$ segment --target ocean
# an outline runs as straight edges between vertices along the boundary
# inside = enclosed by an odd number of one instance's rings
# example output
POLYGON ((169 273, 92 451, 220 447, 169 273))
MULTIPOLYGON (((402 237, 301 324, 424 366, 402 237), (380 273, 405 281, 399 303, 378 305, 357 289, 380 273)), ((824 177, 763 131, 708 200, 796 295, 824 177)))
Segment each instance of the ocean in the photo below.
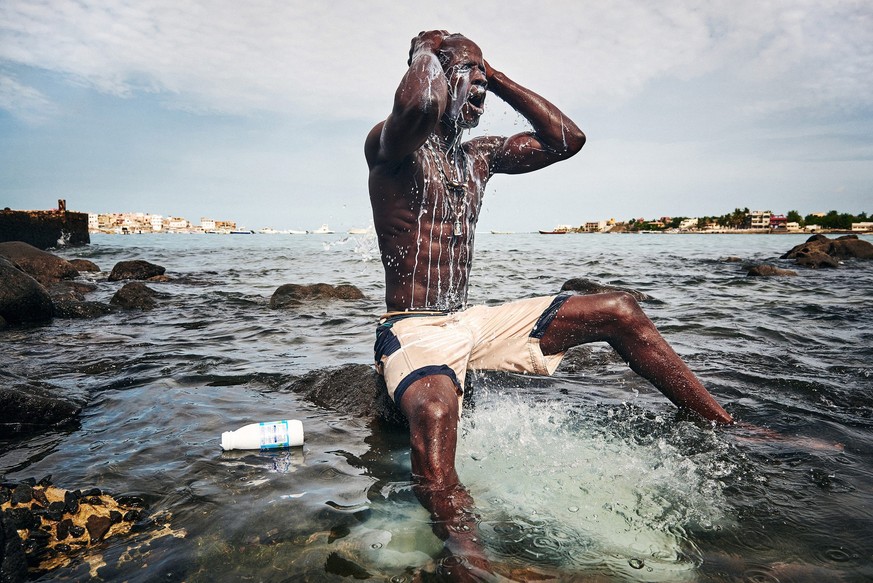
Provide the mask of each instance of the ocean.
MULTIPOLYGON (((463 415, 457 463, 460 476, 475 500, 484 547, 499 573, 520 581, 538 574, 556 581, 871 581, 873 573, 873 262, 847 260, 838 270, 796 268, 798 277, 747 278, 746 267, 763 261, 794 269, 778 257, 807 237, 803 235, 557 235, 479 233, 469 302, 492 303, 557 292, 565 280, 576 277, 636 289, 652 297, 641 306, 713 394, 741 424, 719 429, 679 412, 602 343, 573 350, 553 378, 480 374, 471 380, 474 406, 463 415)), ((347 363, 371 363, 376 318, 383 312, 383 274, 374 237, 339 235, 167 235, 93 236, 90 246, 57 251, 64 258, 88 258, 104 270, 88 300, 107 301, 122 284, 104 281, 116 261, 142 259, 165 266, 171 282, 147 284, 163 294, 156 309, 0 331, 0 366, 8 376, 48 383, 88 401, 77 423, 31 437, 0 440, 0 473, 8 482, 51 474, 54 485, 69 489, 97 487, 116 495, 138 496, 147 503, 150 523, 131 535, 108 539, 68 566, 46 573, 39 581, 403 581, 428 580, 442 546, 411 489, 407 435, 316 406, 284 388, 304 373, 347 363), (276 452, 220 450, 220 434, 252 422, 288 418, 303 420, 305 446, 276 452), (366 300, 311 302, 294 309, 270 310, 269 297, 283 283, 319 283, 358 285, 366 300)))

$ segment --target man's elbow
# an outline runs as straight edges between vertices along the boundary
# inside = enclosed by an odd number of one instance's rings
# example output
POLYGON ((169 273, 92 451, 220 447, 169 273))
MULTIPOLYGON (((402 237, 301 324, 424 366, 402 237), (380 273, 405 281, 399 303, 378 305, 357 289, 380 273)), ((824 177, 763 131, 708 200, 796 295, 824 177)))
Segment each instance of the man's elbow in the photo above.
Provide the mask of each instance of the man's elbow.
POLYGON ((585 144, 586 140, 585 134, 577 128, 573 131, 568 133, 565 138, 565 156, 570 157, 579 152, 585 144))

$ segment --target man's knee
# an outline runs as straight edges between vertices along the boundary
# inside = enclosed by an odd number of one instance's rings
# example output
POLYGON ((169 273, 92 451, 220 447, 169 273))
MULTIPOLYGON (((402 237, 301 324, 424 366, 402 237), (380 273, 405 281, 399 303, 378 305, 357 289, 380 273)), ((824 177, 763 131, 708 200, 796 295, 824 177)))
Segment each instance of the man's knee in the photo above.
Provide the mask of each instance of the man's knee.
POLYGON ((630 293, 622 291, 616 291, 603 295, 608 295, 607 304, 609 310, 613 318, 618 321, 624 323, 629 323, 639 319, 646 317, 635 298, 630 293))
POLYGON ((459 416, 459 402, 457 389, 452 378, 445 375, 432 375, 420 379, 411 384, 404 394, 401 403, 401 408, 411 422, 443 423, 448 422, 456 423, 459 416))

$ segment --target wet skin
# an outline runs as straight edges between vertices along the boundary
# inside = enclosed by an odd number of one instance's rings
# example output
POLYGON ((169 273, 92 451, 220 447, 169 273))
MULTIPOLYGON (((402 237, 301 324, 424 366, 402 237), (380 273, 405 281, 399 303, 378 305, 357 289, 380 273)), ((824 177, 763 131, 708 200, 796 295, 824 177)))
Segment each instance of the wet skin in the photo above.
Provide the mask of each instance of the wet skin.
MULTIPOLYGON (((463 36, 428 30, 412 40, 407 71, 397 89, 391 114, 369 132, 364 148, 369 168, 369 193, 385 274, 387 311, 455 309, 465 304, 476 225, 487 180, 495 173, 514 174, 531 172, 575 155, 585 144, 585 134, 553 104, 488 65, 477 45, 463 36), (476 126, 483 111, 486 90, 507 103, 529 122, 533 130, 508 137, 484 136, 461 143, 461 130, 476 126)), ((452 578, 488 578, 493 571, 479 545, 473 502, 455 472, 455 454, 460 414, 456 387, 448 377, 436 374, 412 383, 399 403, 410 423, 412 469, 418 497, 434 518, 434 532, 444 540, 452 578)), ((629 294, 620 292, 573 297, 566 301, 540 342, 544 354, 555 354, 582 343, 606 340, 628 363, 633 370, 650 381, 676 405, 691 410, 712 421, 729 424, 732 420, 662 337, 629 294)))

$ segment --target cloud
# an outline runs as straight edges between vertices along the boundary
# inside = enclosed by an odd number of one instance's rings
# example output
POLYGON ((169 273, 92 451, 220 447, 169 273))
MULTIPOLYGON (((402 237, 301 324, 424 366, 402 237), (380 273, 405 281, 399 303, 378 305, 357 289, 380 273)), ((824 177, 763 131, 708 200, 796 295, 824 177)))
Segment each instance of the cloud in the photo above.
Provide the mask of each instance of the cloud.
MULTIPOLYGON (((664 78, 689 80, 717 73, 746 88, 745 111, 762 113, 823 104, 844 108, 870 105, 873 74, 871 38, 873 8, 862 2, 750 2, 715 3, 680 1, 651 3, 641 1, 524 3, 446 1, 433 6, 410 3, 337 1, 328 3, 143 0, 132 4, 118 0, 85 0, 81 2, 7 0, 0 5, 0 61, 59 73, 104 93, 124 97, 141 92, 158 94, 168 107, 207 112, 247 114, 263 111, 337 118, 383 116, 402 72, 409 39, 423 28, 444 27, 462 31, 481 44, 494 65, 520 77, 544 93, 576 107, 633 99, 649 84, 664 78)), ((46 106, 45 99, 34 92, 32 110, 46 106)))
POLYGON ((56 112, 56 108, 49 99, 38 90, 22 83, 11 76, 0 74, 0 110, 5 110, 28 124, 39 124, 46 121, 56 112))

